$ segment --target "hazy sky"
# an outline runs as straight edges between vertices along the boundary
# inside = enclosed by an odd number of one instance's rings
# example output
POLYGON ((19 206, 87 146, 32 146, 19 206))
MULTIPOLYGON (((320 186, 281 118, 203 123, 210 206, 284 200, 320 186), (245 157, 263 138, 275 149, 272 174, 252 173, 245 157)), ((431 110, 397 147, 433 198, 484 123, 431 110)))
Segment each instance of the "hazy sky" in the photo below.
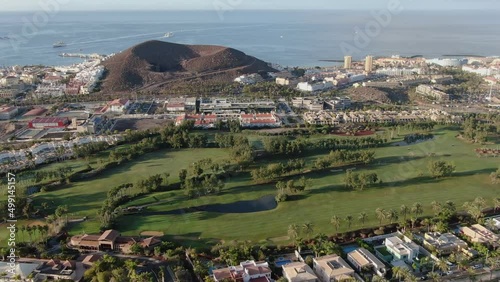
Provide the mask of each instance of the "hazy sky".
POLYGON ((223 7, 231 7, 234 9, 382 9, 387 6, 390 1, 400 1, 405 9, 430 10, 461 9, 500 9, 500 1, 494 0, 341 0, 311 0, 307 1, 301 0, 19 0, 15 1, 11 0, 0 0, 0 11, 15 11, 40 10, 43 3, 50 3, 59 2, 61 10, 187 10, 196 9, 207 10, 214 9, 214 6, 223 7))

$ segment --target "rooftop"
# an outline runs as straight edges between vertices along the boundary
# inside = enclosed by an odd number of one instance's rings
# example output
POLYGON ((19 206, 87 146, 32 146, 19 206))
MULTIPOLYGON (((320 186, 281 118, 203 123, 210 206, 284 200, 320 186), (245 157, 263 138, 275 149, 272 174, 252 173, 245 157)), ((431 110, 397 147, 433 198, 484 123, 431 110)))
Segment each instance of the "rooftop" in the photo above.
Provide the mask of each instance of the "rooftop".
POLYGON ((301 262, 293 262, 295 263, 290 263, 282 266, 283 270, 284 273, 289 280, 293 282, 306 281, 317 279, 317 277, 314 273, 312 269, 306 264, 301 262))
POLYGON ((355 272, 340 256, 336 255, 329 255, 327 256, 319 257, 314 259, 317 265, 323 269, 328 275, 330 277, 349 276, 355 272))

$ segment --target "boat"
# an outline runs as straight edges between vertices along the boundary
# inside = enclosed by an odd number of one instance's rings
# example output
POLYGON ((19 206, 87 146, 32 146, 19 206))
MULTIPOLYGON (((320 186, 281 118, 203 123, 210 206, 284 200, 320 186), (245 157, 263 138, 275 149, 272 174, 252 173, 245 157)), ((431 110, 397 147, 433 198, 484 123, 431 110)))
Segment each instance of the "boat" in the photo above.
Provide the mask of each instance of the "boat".
POLYGON ((66 47, 66 43, 61 41, 59 42, 57 42, 53 44, 54 49, 55 48, 66 47))
POLYGON ((165 34, 164 37, 167 38, 173 37, 174 34, 171 32, 169 32, 165 34))

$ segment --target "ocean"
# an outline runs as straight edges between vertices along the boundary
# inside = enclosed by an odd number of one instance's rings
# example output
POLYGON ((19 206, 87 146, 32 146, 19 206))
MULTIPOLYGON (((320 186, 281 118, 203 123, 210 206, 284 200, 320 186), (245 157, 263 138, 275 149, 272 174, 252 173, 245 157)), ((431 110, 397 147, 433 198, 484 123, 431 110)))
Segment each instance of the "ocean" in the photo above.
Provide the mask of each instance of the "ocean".
POLYGON ((323 60, 342 60, 344 55, 351 55, 358 61, 367 55, 388 56, 396 54, 404 56, 422 55, 426 57, 439 57, 450 54, 469 54, 485 56, 500 56, 500 18, 496 11, 403 11, 377 21, 373 11, 340 11, 336 10, 316 11, 251 11, 229 9, 224 12, 212 11, 196 11, 84 12, 37 13, 33 12, 0 12, 0 66, 41 64, 46 65, 65 65, 81 61, 81 59, 58 57, 59 53, 92 53, 107 54, 119 52, 139 43, 149 40, 161 40, 187 44, 211 44, 229 46, 266 61, 284 66, 323 66, 334 64, 323 60), (53 48, 53 43, 63 41, 68 45, 62 48, 53 48), (174 36, 170 38, 163 37, 166 32, 173 32, 174 36))

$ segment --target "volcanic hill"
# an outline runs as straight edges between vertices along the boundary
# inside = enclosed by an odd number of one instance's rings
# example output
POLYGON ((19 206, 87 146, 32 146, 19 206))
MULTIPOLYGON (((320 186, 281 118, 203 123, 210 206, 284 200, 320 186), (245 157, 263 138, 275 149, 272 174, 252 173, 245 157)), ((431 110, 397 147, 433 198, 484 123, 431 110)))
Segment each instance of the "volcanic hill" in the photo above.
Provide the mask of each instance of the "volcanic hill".
POLYGON ((275 72, 276 70, 272 68, 265 62, 234 49, 220 46, 198 45, 187 45, 158 41, 147 41, 119 53, 102 63, 108 72, 102 87, 103 92, 110 92, 136 90, 153 90, 172 83, 196 80, 211 80, 219 82, 230 82, 239 75, 260 72, 275 72))

